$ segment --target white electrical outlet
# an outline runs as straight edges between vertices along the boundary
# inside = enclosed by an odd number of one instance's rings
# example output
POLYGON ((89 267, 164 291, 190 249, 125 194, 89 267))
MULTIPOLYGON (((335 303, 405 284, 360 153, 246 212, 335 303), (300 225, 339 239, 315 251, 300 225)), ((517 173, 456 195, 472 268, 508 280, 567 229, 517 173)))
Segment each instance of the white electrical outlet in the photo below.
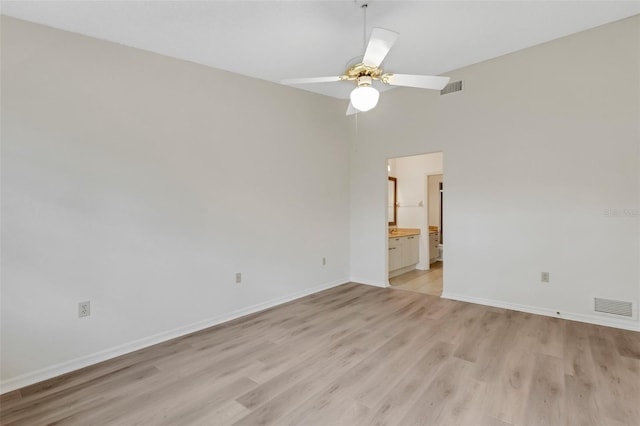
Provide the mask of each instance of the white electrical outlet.
POLYGON ((326 264, 326 257, 323 257, 322 260, 322 265, 325 266, 326 264))
POLYGON ((242 282, 242 277, 241 273, 236 273, 235 276, 235 282, 238 284, 242 282))
POLYGON ((550 281, 550 277, 549 272, 542 272, 541 275, 541 282, 549 283, 550 281))
POLYGON ((85 317, 90 316, 90 301, 86 301, 84 302, 80 302, 78 305, 78 317, 85 317))

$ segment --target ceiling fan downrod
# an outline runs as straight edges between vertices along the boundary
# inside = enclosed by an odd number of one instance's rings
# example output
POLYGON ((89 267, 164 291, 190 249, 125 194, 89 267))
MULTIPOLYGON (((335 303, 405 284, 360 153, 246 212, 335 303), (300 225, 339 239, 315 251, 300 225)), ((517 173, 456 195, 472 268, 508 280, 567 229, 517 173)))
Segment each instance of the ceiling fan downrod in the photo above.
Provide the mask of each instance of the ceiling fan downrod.
MULTIPOLYGON (((293 85, 313 83, 323 83, 347 81, 352 81, 357 85, 350 95, 350 103, 346 114, 350 115, 360 111, 367 111, 375 107, 379 98, 379 91, 372 85, 373 81, 380 81, 384 84, 395 86, 402 86, 436 90, 440 90, 447 85, 450 77, 437 76, 384 73, 381 64, 398 37, 398 33, 382 28, 373 28, 369 39, 367 39, 367 13, 368 3, 363 1, 360 7, 363 11, 363 36, 364 52, 360 62, 350 66, 342 75, 327 77, 299 78, 281 80, 283 84, 293 85)), ((357 4, 360 0, 353 0, 357 4)))
POLYGON ((367 13, 368 3, 365 2, 360 6, 363 11, 363 54, 366 50, 368 38, 367 40, 367 13))

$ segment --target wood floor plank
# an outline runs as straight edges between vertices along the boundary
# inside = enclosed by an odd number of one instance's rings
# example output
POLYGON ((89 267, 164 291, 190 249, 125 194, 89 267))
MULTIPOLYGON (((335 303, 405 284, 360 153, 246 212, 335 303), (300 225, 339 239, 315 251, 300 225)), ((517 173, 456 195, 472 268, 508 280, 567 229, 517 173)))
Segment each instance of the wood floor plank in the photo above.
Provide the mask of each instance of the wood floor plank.
POLYGON ((536 352, 562 358, 563 354, 564 327, 567 321, 557 318, 538 316, 531 316, 526 327, 528 335, 532 337, 532 346, 536 352))
POLYGON ((526 314, 512 311, 506 311, 500 315, 502 319, 488 335, 484 334, 487 338, 485 342, 477 353, 474 370, 474 378, 484 382, 491 383, 499 378, 503 366, 519 339, 519 335, 530 314, 526 314))
POLYGON ((116 374, 121 371, 128 371, 134 366, 139 367, 150 366, 157 360, 174 355, 182 356, 192 348, 188 345, 176 340, 172 340, 129 354, 120 356, 111 360, 68 373, 18 390, 22 396, 21 401, 26 402, 40 400, 46 396, 70 388, 80 388, 85 384, 89 387, 93 381, 102 377, 116 374))
POLYGON ((439 370, 436 375, 424 391, 415 401, 411 407, 399 423, 399 424, 422 425, 433 425, 442 424, 442 421, 448 413, 449 406, 457 393, 462 391, 467 385, 464 379, 466 375, 471 373, 472 363, 456 357, 450 357, 439 370))
POLYGON ((443 412, 439 424, 448 425, 464 426, 473 424, 479 421, 478 419, 486 419, 488 410, 485 402, 488 397, 487 392, 488 385, 484 382, 472 378, 468 383, 453 394, 447 403, 447 407, 443 412))
POLYGON ((344 342, 338 342, 328 353, 330 358, 324 362, 316 360, 319 364, 305 362, 295 369, 293 378, 286 375, 262 386, 237 400, 246 406, 256 408, 251 414, 240 420, 237 424, 263 424, 273 422, 288 414, 309 399, 309 395, 317 394, 329 383, 333 383, 331 379, 343 378, 346 371, 351 376, 363 373, 367 368, 361 366, 355 371, 350 369, 364 359, 369 353, 374 352, 380 357, 393 351, 397 346, 408 342, 409 333, 398 333, 398 324, 403 319, 402 315, 409 315, 412 311, 408 307, 416 308, 412 302, 397 310, 395 315, 401 315, 394 320, 390 320, 380 325, 379 329, 372 332, 361 330, 361 341, 353 336, 346 337, 344 342), (296 381, 298 374, 306 374, 304 380, 296 381), (346 338, 350 343, 346 345, 346 338), (274 395, 270 400, 266 398, 274 395))
MULTIPOLYGON (((259 357, 265 362, 271 362, 261 372, 256 381, 263 383, 265 377, 274 377, 273 372, 278 370, 291 380, 291 375, 297 375, 299 370, 310 374, 309 364, 316 363, 319 359, 339 356, 339 350, 349 350, 355 354, 359 351, 364 351, 362 344, 372 347, 376 346, 376 341, 382 342, 391 335, 395 324, 403 320, 405 316, 419 311, 421 306, 414 301, 405 300, 401 303, 387 303, 383 308, 379 309, 377 315, 372 315, 360 321, 344 321, 347 326, 343 331, 342 326, 335 329, 324 338, 316 338, 312 344, 306 344, 306 351, 296 350, 297 365, 291 370, 291 359, 278 359, 259 357)), ((274 382, 265 386, 270 386, 273 393, 274 382)), ((260 392, 259 388, 255 392, 260 392)))
POLYGON ((447 359, 453 354, 454 346, 448 343, 440 342, 436 342, 429 349, 394 386, 383 392, 383 401, 375 406, 375 410, 370 416, 363 420, 363 424, 374 425, 382 425, 393 424, 402 416, 429 384, 432 379, 447 359))
POLYGON ((492 377, 489 383, 488 395, 492 396, 488 400, 489 415, 506 423, 517 425, 524 424, 530 384, 535 375, 534 366, 534 356, 528 345, 528 339, 524 336, 520 336, 513 342, 508 354, 503 360, 503 364, 496 377, 492 377))
POLYGON ((345 409, 345 401, 355 400, 367 406, 374 406, 372 402, 377 401, 382 393, 379 384, 383 383, 391 385, 404 373, 403 367, 407 368, 415 362, 411 359, 424 352, 422 348, 431 344, 422 334, 408 328, 399 333, 384 345, 364 358, 363 360, 334 381, 328 383, 326 387, 320 390, 316 396, 308 400, 286 416, 282 421, 288 424, 316 424, 328 416, 333 417, 330 413, 339 413, 345 409), (380 368, 382 364, 385 368, 380 368))
POLYGON ((23 402, 11 407, 2 407, 1 424, 30 425, 47 424, 73 415, 77 409, 81 410, 88 406, 93 406, 109 399, 107 395, 112 392, 119 395, 123 388, 128 387, 138 391, 140 383, 148 383, 150 378, 159 379, 159 370, 153 366, 140 368, 134 366, 127 369, 112 373, 73 388, 68 388, 48 395, 33 402, 23 402))
POLYGON ((360 424, 363 418, 367 418, 371 410, 369 407, 359 402, 351 400, 347 400, 345 404, 345 408, 342 413, 337 416, 336 417, 335 425, 351 426, 360 424))
POLYGON ((12 392, 7 392, 1 395, 0 396, 0 407, 4 404, 14 404, 21 400, 22 398, 20 391, 10 391, 12 392))
POLYGON ((564 381, 562 359, 548 355, 535 353, 534 356, 534 375, 530 385, 525 420, 526 425, 538 425, 542 426, 555 425, 561 425, 564 419, 563 413, 564 381))
POLYGON ((598 397, 596 373, 593 359, 591 354, 588 336, 588 328, 581 324, 573 322, 567 322, 566 327, 564 350, 565 397, 564 424, 569 425, 591 425, 596 426, 605 423, 602 414, 602 403, 598 397))
POLYGON ((620 356, 631 358, 636 360, 640 360, 640 333, 634 335, 629 333, 619 332, 615 332, 613 335, 613 339, 617 350, 620 356))
MULTIPOLYGON (((431 348, 439 342, 427 338, 429 331, 428 327, 422 327, 422 330, 410 330, 411 334, 415 336, 403 351, 401 347, 396 348, 393 353, 385 359, 383 363, 378 363, 370 368, 368 374, 365 379, 357 382, 352 397, 354 399, 369 407, 376 407, 384 396, 379 384, 384 383, 386 387, 393 387, 424 355, 431 348)), ((417 323, 424 326, 426 321, 421 321, 417 323)))
POLYGON ((0 425, 212 425, 309 425, 320 426, 419 425, 515 426, 526 425, 640 425, 640 333, 592 325, 454 301, 423 294, 349 283, 126 355, 3 395, 0 399, 0 425))
POLYGON ((600 402, 596 396, 596 392, 592 384, 588 381, 583 381, 578 377, 566 374, 565 377, 564 416, 563 423, 566 425, 590 425, 597 426, 603 424, 604 420, 601 414, 600 402))
POLYGON ((486 312, 478 322, 469 331, 462 342, 455 351, 454 356, 471 362, 475 362, 478 356, 491 341, 486 339, 486 335, 496 335, 500 333, 499 329, 501 325, 505 326, 501 315, 494 312, 486 312))
POLYGON ((598 391, 597 395, 602 416, 607 422, 625 424, 640 424, 640 362, 632 358, 621 356, 615 348, 614 337, 621 332, 628 335, 632 339, 636 338, 636 335, 616 330, 612 331, 604 327, 592 327, 589 336, 589 343, 594 364, 595 376, 598 391))
POLYGON ((614 349, 614 344, 608 332, 603 328, 597 328, 596 333, 589 336, 590 347, 597 375, 598 385, 608 392, 611 397, 629 400, 629 399, 637 401, 637 396, 640 395, 640 380, 638 380, 638 361, 625 357, 620 357, 614 349))

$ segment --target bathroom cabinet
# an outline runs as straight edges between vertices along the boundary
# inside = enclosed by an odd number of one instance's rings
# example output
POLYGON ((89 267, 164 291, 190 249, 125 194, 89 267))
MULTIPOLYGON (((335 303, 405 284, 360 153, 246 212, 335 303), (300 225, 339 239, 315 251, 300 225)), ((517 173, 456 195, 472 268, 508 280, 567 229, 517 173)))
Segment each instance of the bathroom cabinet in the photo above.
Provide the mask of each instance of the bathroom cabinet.
POLYGON ((419 235, 409 235, 411 236, 389 237, 389 254, 388 258, 390 275, 395 271, 402 270, 409 268, 415 267, 419 260, 419 235))

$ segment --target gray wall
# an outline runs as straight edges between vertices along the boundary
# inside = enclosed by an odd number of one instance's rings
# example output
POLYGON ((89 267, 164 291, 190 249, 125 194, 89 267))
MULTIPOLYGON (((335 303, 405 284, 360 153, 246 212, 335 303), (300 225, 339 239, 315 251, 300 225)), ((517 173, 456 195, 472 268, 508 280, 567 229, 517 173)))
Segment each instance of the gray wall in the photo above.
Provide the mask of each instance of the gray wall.
POLYGON ((398 89, 382 95, 378 108, 360 116, 351 151, 351 278, 379 286, 385 283, 387 229, 385 221, 387 158, 443 151, 446 194, 444 209, 444 292, 449 297, 555 315, 558 310, 564 317, 638 329, 637 303, 640 291, 639 233, 640 163, 639 106, 640 92, 640 16, 636 16, 449 73, 453 81, 464 80, 464 91, 444 96, 428 91, 398 89), (593 312, 593 296, 633 302, 636 306, 633 320, 621 320, 593 312), (540 283, 540 272, 550 271, 550 284, 540 283))
POLYGON ((24 384, 293 297, 349 280, 348 142, 344 116, 345 102, 2 16, 2 279, 1 356, 4 387, 24 384), (90 299, 92 316, 82 319, 77 318, 77 303, 90 299), (235 272, 242 272, 243 284, 235 284, 235 272))

